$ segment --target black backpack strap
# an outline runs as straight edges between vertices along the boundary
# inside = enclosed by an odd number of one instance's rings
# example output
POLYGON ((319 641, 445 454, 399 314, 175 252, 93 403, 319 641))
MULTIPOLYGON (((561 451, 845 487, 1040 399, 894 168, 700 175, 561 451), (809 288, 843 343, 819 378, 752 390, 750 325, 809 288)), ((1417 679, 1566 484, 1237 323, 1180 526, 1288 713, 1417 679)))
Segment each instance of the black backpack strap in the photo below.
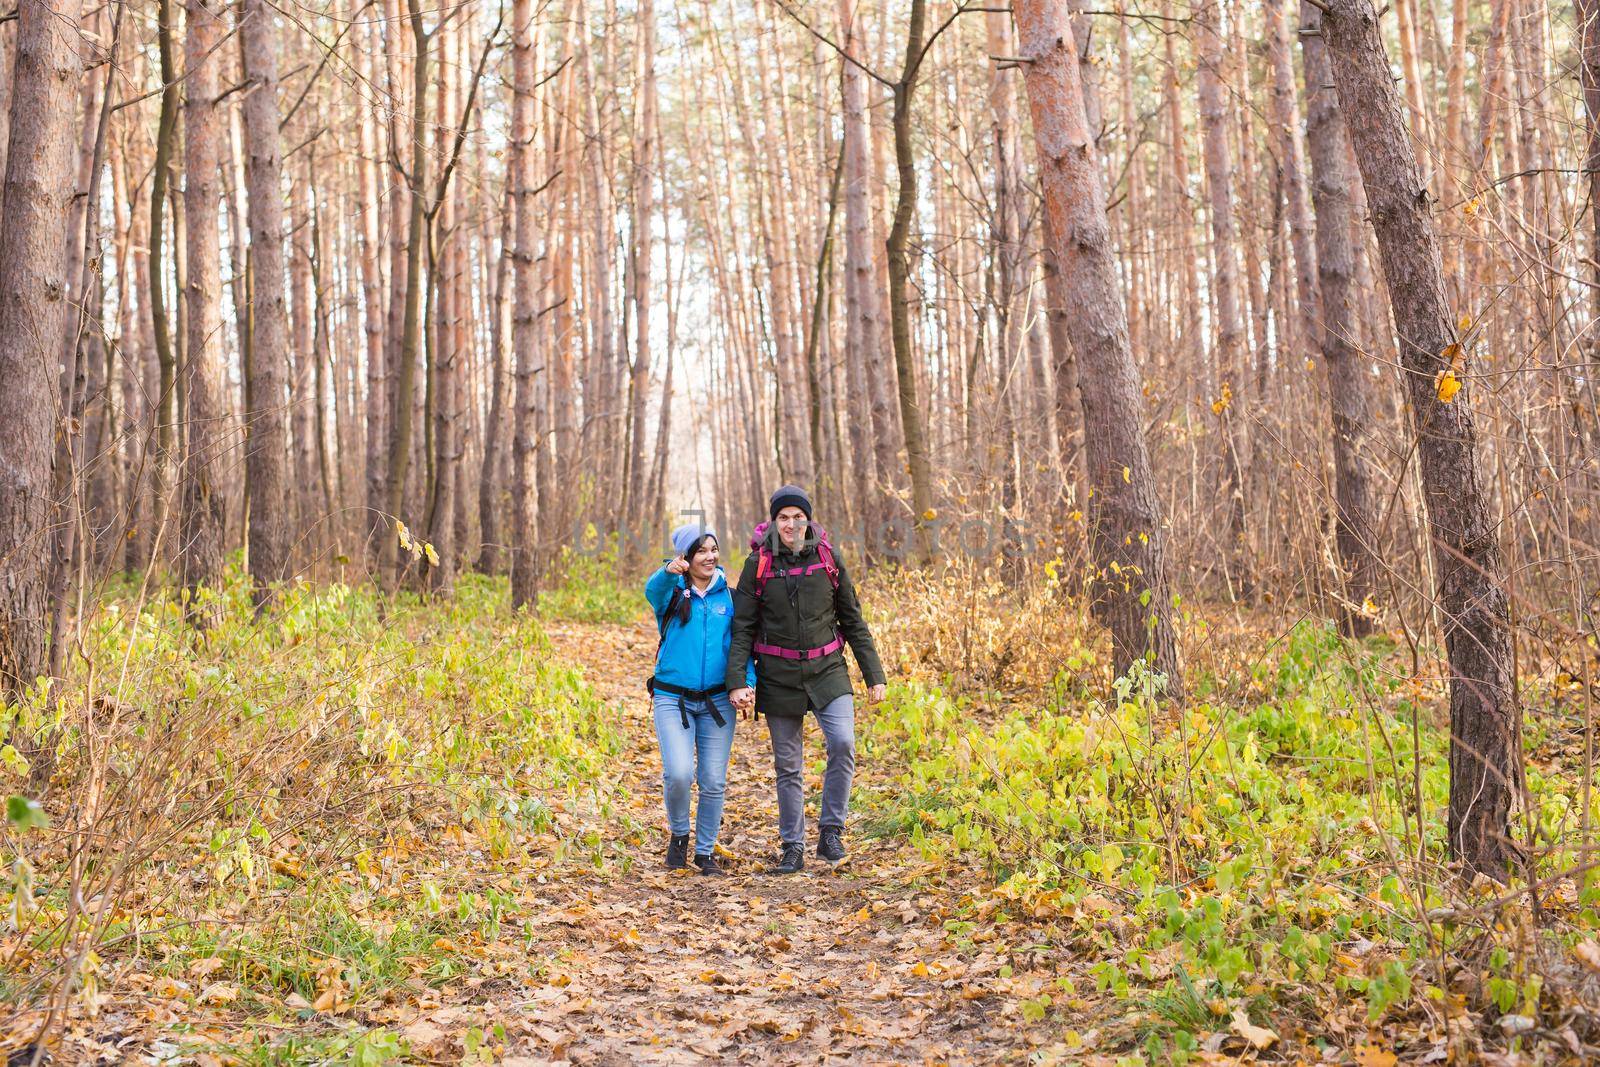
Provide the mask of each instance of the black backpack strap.
MULTIPOLYGON (((655 653, 657 658, 664 644, 665 634, 673 616, 673 602, 679 594, 679 588, 675 584, 673 595, 669 600, 666 610, 657 615, 658 633, 658 644, 655 653)), ((653 674, 646 681, 645 685, 647 692, 653 695, 657 687, 656 681, 653 674)))

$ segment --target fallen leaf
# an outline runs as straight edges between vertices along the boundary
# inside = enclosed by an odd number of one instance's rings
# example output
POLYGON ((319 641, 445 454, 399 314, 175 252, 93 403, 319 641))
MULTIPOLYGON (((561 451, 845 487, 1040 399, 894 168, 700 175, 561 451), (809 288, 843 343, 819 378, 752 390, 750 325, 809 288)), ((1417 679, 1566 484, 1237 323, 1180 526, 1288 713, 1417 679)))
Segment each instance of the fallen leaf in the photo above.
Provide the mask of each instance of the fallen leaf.
POLYGON ((1243 1008, 1233 1010, 1231 1026, 1232 1030, 1247 1041, 1251 1046, 1258 1050, 1266 1049, 1278 1041, 1278 1036, 1273 1030, 1251 1023, 1243 1008))
POLYGON ((313 1010, 320 1012, 337 1013, 344 1010, 343 995, 344 990, 342 981, 335 976, 320 992, 312 1004, 313 1010))
POLYGON ((449 1051, 453 1035, 432 1020, 425 1017, 416 1020, 402 1028, 401 1033, 410 1046, 412 1053, 423 1056, 432 1057, 449 1051))
POLYGON ((237 1000, 241 993, 236 985, 219 982, 210 984, 202 990, 197 999, 200 1004, 227 1004, 237 1000))
POLYGON ((1351 1049, 1357 1067, 1394 1067, 1397 1063, 1397 1057, 1395 1053, 1372 1045, 1361 1045, 1351 1049))

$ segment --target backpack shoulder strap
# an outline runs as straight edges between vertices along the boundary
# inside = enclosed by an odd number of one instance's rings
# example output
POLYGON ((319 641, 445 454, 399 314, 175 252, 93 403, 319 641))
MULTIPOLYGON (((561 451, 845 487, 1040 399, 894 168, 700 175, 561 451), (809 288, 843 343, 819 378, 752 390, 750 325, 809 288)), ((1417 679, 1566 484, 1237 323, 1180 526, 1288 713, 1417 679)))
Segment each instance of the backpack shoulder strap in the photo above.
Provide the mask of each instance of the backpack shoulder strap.
POLYGON ((687 595, 687 589, 675 585, 671 596, 668 601, 666 609, 657 616, 658 632, 658 654, 664 642, 665 634, 674 615, 674 604, 679 595, 687 595))
POLYGON ((819 538, 817 549, 819 558, 823 565, 833 588, 837 591, 840 584, 839 569, 830 543, 824 532, 819 538))
POLYGON ((754 579, 753 595, 759 599, 763 594, 766 583, 771 576, 774 560, 771 550, 766 544, 762 544, 757 550, 757 567, 754 579))

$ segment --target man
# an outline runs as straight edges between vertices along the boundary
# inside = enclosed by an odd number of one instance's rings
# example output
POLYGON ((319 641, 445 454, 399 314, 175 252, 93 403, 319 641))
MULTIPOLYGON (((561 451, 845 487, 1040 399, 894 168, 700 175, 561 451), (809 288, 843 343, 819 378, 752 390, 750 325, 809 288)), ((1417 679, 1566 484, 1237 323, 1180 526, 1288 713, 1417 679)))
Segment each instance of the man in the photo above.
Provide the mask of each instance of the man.
POLYGON ((725 682, 734 706, 766 715, 776 771, 782 853, 773 873, 792 874, 804 868, 805 828, 803 774, 805 716, 814 713, 823 732, 827 755, 821 806, 817 856, 835 865, 846 859, 843 838, 854 768, 854 708, 851 681, 842 648, 847 642, 867 683, 870 705, 882 701, 886 687, 885 674, 849 578, 822 529, 812 522, 811 501, 800 487, 786 484, 769 499, 769 521, 757 525, 735 594, 735 612, 725 682), (753 653, 759 657, 755 690, 745 683, 746 665, 753 653))

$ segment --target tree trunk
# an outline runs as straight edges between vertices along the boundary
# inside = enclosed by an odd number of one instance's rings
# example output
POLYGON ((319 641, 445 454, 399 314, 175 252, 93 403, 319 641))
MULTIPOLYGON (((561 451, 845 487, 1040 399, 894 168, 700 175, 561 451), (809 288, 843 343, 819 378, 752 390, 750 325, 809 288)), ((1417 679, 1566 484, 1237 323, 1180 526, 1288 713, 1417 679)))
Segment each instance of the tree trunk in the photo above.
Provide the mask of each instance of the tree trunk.
POLYGON ((1438 579, 1437 604, 1441 614, 1450 674, 1451 716, 1449 846, 1468 868, 1503 880, 1523 851, 1511 837, 1509 816, 1522 779, 1508 605, 1497 533, 1479 471, 1476 435, 1468 385, 1450 400, 1441 399, 1440 384, 1466 378, 1466 357, 1445 299, 1438 239, 1428 208, 1428 191, 1406 130, 1403 102, 1395 86, 1371 0, 1329 0, 1324 29, 1340 99, 1368 198, 1400 344, 1438 579))
POLYGON ((1237 390, 1244 331, 1241 313, 1234 210, 1233 169, 1229 153, 1223 78, 1224 51, 1217 0, 1202 0, 1196 14, 1199 58, 1197 88, 1210 207, 1217 346, 1215 360, 1217 395, 1211 403, 1219 418, 1221 461, 1226 483, 1227 515, 1226 555, 1229 562, 1230 585, 1249 589, 1254 582, 1245 557, 1244 495, 1239 454, 1240 430, 1232 408, 1231 396, 1237 390))
POLYGON ((46 593, 52 484, 52 455, 58 410, 52 373, 67 320, 66 294, 76 285, 67 275, 76 99, 80 75, 77 0, 26 0, 19 9, 4 200, 0 216, 0 382, 0 521, 0 690, 9 701, 23 695, 48 670, 47 638, 49 611, 46 593))
POLYGON ((188 0, 185 38, 184 129, 185 153, 184 211, 186 228, 187 296, 187 334, 184 353, 185 418, 187 435, 182 464, 179 560, 182 583, 191 598, 190 619, 200 626, 210 622, 210 611, 198 611, 193 601, 202 587, 220 587, 223 565, 224 487, 218 478, 228 439, 222 369, 222 326, 220 300, 220 237, 218 228, 220 151, 215 50, 223 36, 222 10, 214 0, 188 0))
POLYGON ((14 29, 12 20, 0 24, 0 217, 3 217, 5 174, 9 156, 10 120, 15 72, 16 45, 11 40, 14 29))
POLYGON ((1307 136, 1312 175, 1322 319, 1318 337, 1328 376, 1335 483, 1335 542, 1342 568, 1339 619, 1343 631, 1358 638, 1371 631, 1371 618, 1362 610, 1367 598, 1375 592, 1378 568, 1369 450, 1372 378, 1359 353, 1353 306, 1360 297, 1354 286, 1353 221, 1347 191, 1360 178, 1350 169, 1345 129, 1320 29, 1320 12, 1310 4, 1302 4, 1302 40, 1308 101, 1307 136))
MULTIPOLYGON (((158 30, 159 74, 164 87, 161 98, 151 182, 148 289, 159 378, 159 388, 152 417, 156 430, 156 447, 152 465, 152 525, 158 533, 166 523, 169 501, 169 480, 174 466, 178 409, 177 354, 166 299, 164 216, 171 198, 172 164, 181 99, 174 53, 176 45, 176 25, 171 0, 158 0, 158 30)), ((174 250, 170 258, 177 264, 182 262, 182 250, 178 246, 178 218, 173 219, 174 250)), ((177 302, 181 302, 181 284, 176 290, 177 302)))
MULTIPOLYGON (((293 449, 292 470, 288 491, 288 504, 296 518, 295 527, 302 532, 321 527, 315 489, 317 484, 314 379, 316 332, 316 295, 313 274, 311 164, 303 161, 299 173, 292 178, 289 199, 291 242, 289 270, 293 362, 289 372, 289 391, 293 449)), ((310 542, 297 539, 302 558, 315 551, 310 542)))
POLYGON ((1056 245, 1052 250, 1060 266, 1074 349, 1083 367, 1079 382, 1085 432, 1090 498, 1091 551, 1096 568, 1094 610, 1112 632, 1114 668, 1124 674, 1136 660, 1147 659, 1167 678, 1167 694, 1181 700, 1183 690, 1166 557, 1166 534, 1142 426, 1142 401, 1107 224, 1105 190, 1084 107, 1078 60, 1067 0, 1016 0, 1015 9, 1046 210, 1050 216, 1056 245))
POLYGON ((535 543, 538 513, 533 424, 537 365, 538 300, 536 264, 537 238, 534 211, 535 182, 532 153, 535 79, 532 0, 515 0, 513 8, 513 101, 508 179, 514 185, 516 214, 513 259, 514 300, 512 334, 514 377, 511 603, 515 609, 536 604, 538 575, 535 543))
MULTIPOLYGON (((378 153, 381 138, 377 127, 376 108, 362 106, 358 129, 358 159, 361 218, 359 224, 363 317, 366 360, 365 515, 360 527, 366 540, 369 559, 376 545, 372 538, 382 536, 385 526, 381 514, 385 501, 384 452, 388 428, 388 363, 384 332, 383 285, 380 258, 383 251, 380 237, 381 203, 379 196, 378 153)), ((356 73, 363 83, 376 84, 371 52, 383 47, 375 19, 363 27, 362 40, 356 50, 356 73)))
POLYGON ((599 112, 601 89, 596 75, 586 3, 578 2, 580 74, 584 107, 583 119, 584 187, 590 219, 590 263, 586 273, 587 289, 586 308, 592 309, 590 326, 593 394, 586 389, 583 437, 591 446, 584 451, 594 462, 595 490, 602 495, 617 492, 617 427, 623 423, 619 409, 620 374, 617 366, 616 327, 612 301, 614 226, 613 204, 607 162, 607 142, 603 134, 599 112))
MULTIPOLYGON (((998 414, 1001 421, 999 521, 1004 531, 1003 550, 1007 580, 1014 585, 1020 581, 1021 550, 1017 540, 1015 519, 1019 503, 1019 438, 1017 420, 1018 365, 1021 359, 1022 334, 1018 296, 1021 261, 1022 189, 1017 161, 1018 143, 1015 119, 1015 94, 1010 70, 992 61, 989 102, 995 186, 993 220, 991 225, 992 255, 995 259, 993 304, 996 320, 998 399, 998 414)), ((993 8, 985 13, 987 44, 990 56, 1008 56, 1012 54, 1010 24, 1004 11, 993 8)))
MULTIPOLYGON (((427 524, 429 541, 436 550, 437 566, 430 561, 427 576, 430 589, 445 596, 453 593, 456 568, 455 513, 460 497, 457 484, 460 422, 458 412, 464 349, 457 329, 465 310, 459 297, 460 273, 459 248, 464 236, 458 226, 456 197, 445 191, 437 216, 436 270, 430 276, 437 303, 435 339, 432 463, 434 474, 427 524)), ((442 134, 454 127, 463 105, 457 88, 459 65, 450 61, 458 27, 446 26, 440 46, 438 97, 440 122, 436 147, 450 143, 442 134)))
MULTIPOLYGON (((410 208, 407 227, 405 296, 394 405, 390 430, 385 510, 388 521, 396 521, 402 512, 411 457, 416 367, 420 345, 422 281, 422 256, 426 242, 427 118, 428 53, 431 46, 430 34, 425 29, 419 0, 405 0, 415 48, 412 76, 411 137, 412 151, 407 179, 410 208)), ((398 538, 385 534, 382 539, 384 581, 393 581, 399 545, 398 538)))
POLYGON ((250 487, 248 537, 254 601, 259 607, 268 596, 269 584, 285 577, 288 557, 287 470, 287 430, 284 410, 289 333, 284 281, 281 150, 279 132, 276 13, 266 0, 244 0, 240 31, 245 78, 255 84, 243 99, 247 160, 248 207, 253 295, 251 318, 251 357, 247 368, 250 409, 246 411, 246 472, 250 487))
MULTIPOLYGON (((337 498, 335 462, 329 452, 330 433, 337 433, 337 420, 329 427, 329 412, 336 410, 329 379, 332 360, 330 334, 332 328, 328 288, 330 284, 323 266, 326 260, 327 238, 321 222, 321 196, 314 185, 311 190, 311 260, 312 285, 315 295, 315 314, 311 355, 313 381, 310 399, 313 413, 312 425, 322 517, 317 525, 331 541, 334 556, 343 554, 339 542, 340 518, 336 503, 337 498)), ((308 167, 309 173, 315 174, 314 160, 308 167)))
POLYGON ((656 180, 656 82, 655 63, 656 31, 653 0, 640 0, 635 20, 639 29, 636 70, 637 103, 634 118, 633 203, 631 257, 629 275, 634 318, 635 336, 629 397, 628 475, 622 511, 625 522, 632 524, 644 519, 647 462, 645 452, 647 441, 646 415, 651 367, 650 321, 651 301, 651 269, 654 217, 654 184, 656 180))
POLYGON ((114 181, 120 177, 117 205, 121 218, 118 229, 126 235, 119 258, 121 335, 118 351, 120 380, 122 435, 125 448, 123 459, 123 502, 128 531, 123 548, 122 569, 129 574, 150 561, 151 536, 147 481, 153 449, 149 448, 156 389, 146 387, 146 367, 154 362, 148 303, 148 214, 138 210, 137 190, 129 187, 128 150, 123 149, 113 169, 114 181))
POLYGON ((505 386, 506 310, 510 285, 511 247, 515 214, 515 179, 506 181, 506 197, 501 214, 500 241, 501 254, 497 259, 489 302, 491 361, 489 384, 489 413, 484 425, 483 450, 479 488, 480 552, 474 567, 483 574, 495 574, 501 570, 500 519, 502 485, 501 480, 502 426, 505 416, 505 386))
MULTIPOLYGON (((1590 289, 1592 313, 1596 323, 1600 323, 1600 0, 1576 0, 1577 16, 1580 24, 1579 71, 1587 129, 1584 163, 1587 179, 1590 220, 1590 245, 1589 262, 1591 273, 1590 289)), ((1592 324, 1588 332, 1591 364, 1600 365, 1600 334, 1592 324)))
POLYGON ((1042 212, 1042 230, 1041 267, 1044 280, 1045 309, 1055 380, 1054 400, 1059 454, 1061 458, 1063 486, 1069 490, 1062 497, 1076 508, 1082 508, 1086 498, 1086 485, 1084 465, 1084 431, 1080 398, 1079 369, 1071 338, 1072 309, 1069 292, 1054 250, 1060 246, 1049 212, 1042 212))
POLYGON ((932 559, 932 539, 929 524, 934 520, 932 475, 921 406, 918 399, 909 307, 909 238, 917 197, 917 179, 912 140, 910 104, 924 50, 926 0, 911 0, 904 65, 900 79, 893 87, 893 136, 899 185, 892 226, 885 245, 888 263, 891 333, 903 437, 911 479, 913 516, 917 556, 925 562, 932 559))
MULTIPOLYGON (((1314 228, 1309 204, 1301 139, 1299 107, 1296 95, 1292 46, 1296 16, 1300 8, 1296 0, 1274 0, 1275 6, 1268 10, 1271 32, 1269 48, 1272 70, 1271 114, 1272 122, 1272 141, 1277 156, 1287 208, 1290 238, 1295 260, 1295 273, 1299 320, 1297 327, 1300 336, 1309 344, 1318 337, 1318 318, 1317 263, 1314 250, 1314 228)), ((1317 87, 1308 81, 1309 92, 1315 92, 1317 87)))
POLYGON ((892 459, 892 446, 887 439, 878 440, 872 421, 868 358, 882 350, 882 335, 873 242, 870 194, 870 129, 867 121, 865 75, 861 70, 857 0, 839 0, 844 60, 841 64, 845 213, 845 266, 847 419, 854 495, 860 506, 865 546, 870 550, 878 544, 872 528, 884 514, 881 504, 893 482, 892 471, 883 470, 877 459, 886 447, 892 459))

